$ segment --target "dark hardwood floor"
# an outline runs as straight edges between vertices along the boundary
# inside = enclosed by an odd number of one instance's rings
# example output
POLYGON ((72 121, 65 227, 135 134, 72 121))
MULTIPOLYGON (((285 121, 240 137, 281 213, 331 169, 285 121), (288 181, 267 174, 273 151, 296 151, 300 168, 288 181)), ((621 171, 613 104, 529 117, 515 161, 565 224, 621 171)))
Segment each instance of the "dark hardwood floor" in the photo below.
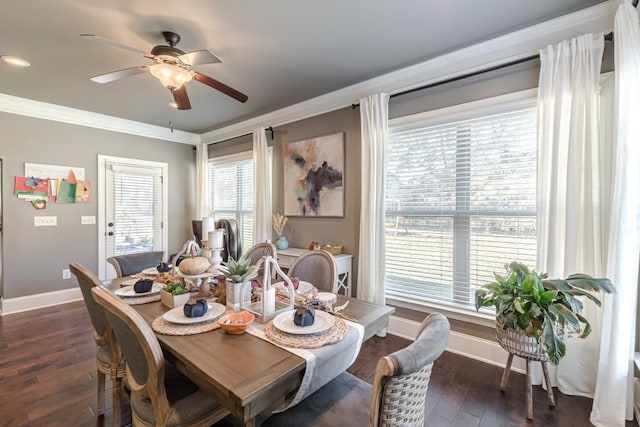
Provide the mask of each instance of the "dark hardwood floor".
MULTIPOLYGON (((95 345, 92 338, 90 321, 82 301, 0 317, 0 426, 111 426, 111 391, 106 392, 107 411, 103 417, 96 417, 95 345)), ((534 387, 534 422, 527 422, 525 414, 525 378, 523 374, 512 373, 506 394, 498 390, 502 369, 447 352, 435 362, 427 399, 427 425, 432 426, 563 426, 589 426, 590 399, 563 395, 555 390, 557 408, 548 408, 545 391, 540 387, 534 387)), ((371 383, 378 358, 408 345, 409 341, 389 335, 385 338, 374 337, 363 345, 359 358, 349 369, 351 373, 371 383)), ((129 424, 132 418, 128 409, 123 409, 123 422, 129 424)), ((123 408, 128 408, 127 395, 123 393, 123 408)), ((627 426, 636 425, 628 421, 627 426)))

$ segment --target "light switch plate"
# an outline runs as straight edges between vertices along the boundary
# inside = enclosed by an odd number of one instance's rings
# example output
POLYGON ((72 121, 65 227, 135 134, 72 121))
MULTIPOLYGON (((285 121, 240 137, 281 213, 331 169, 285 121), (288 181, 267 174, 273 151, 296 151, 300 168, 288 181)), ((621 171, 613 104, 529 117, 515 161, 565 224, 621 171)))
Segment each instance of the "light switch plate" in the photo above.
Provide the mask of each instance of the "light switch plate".
POLYGON ((92 225, 96 224, 96 217, 94 216, 81 216, 81 225, 92 225))
POLYGON ((34 216, 34 225, 35 227, 46 226, 57 226, 57 216, 34 216))

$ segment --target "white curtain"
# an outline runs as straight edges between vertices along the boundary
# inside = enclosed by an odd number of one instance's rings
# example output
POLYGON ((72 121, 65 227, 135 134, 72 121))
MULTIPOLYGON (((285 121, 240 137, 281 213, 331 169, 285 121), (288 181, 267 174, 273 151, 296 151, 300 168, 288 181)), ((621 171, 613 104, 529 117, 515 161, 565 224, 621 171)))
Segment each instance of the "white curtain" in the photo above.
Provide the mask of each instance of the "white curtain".
POLYGON ((268 149, 265 128, 259 127, 253 130, 253 154, 254 176, 254 216, 253 220, 254 228, 254 243, 264 242, 271 239, 271 221, 272 215, 271 192, 271 180, 268 149))
MULTIPOLYGON (((604 46, 603 34, 587 34, 540 50, 541 64, 538 98, 538 251, 537 255, 538 271, 548 272, 550 277, 563 277, 579 272, 602 278, 605 271, 606 240, 603 234, 602 211, 607 208, 602 201, 602 181, 600 153, 599 116, 599 79, 604 46)), ((584 301, 584 314, 594 329, 587 339, 566 338, 566 355, 555 369, 551 370, 552 383, 564 393, 592 397, 595 390, 596 374, 600 345, 601 309, 589 301, 584 301)), ((539 374, 535 373, 534 382, 540 382, 539 374)))
POLYGON ((196 206, 194 219, 200 220, 209 215, 208 208, 208 195, 209 191, 208 170, 208 146, 206 143, 202 143, 196 147, 196 206))
POLYGON ((358 298, 383 305, 385 301, 384 284, 385 273, 384 178, 386 145, 388 136, 388 108, 389 94, 381 93, 360 99, 361 123, 361 203, 359 245, 358 276, 358 298))
POLYGON ((613 150, 613 180, 611 210, 611 227, 608 251, 607 274, 616 287, 616 294, 607 297, 604 312, 602 342, 602 353, 598 367, 598 379, 590 421, 597 426, 623 426, 625 418, 631 420, 633 416, 632 406, 633 400, 632 384, 638 285, 638 262, 640 255, 640 51, 640 32, 637 11, 626 1, 619 8, 614 19, 614 33, 615 75, 616 81, 614 115, 614 131, 611 145, 613 150))

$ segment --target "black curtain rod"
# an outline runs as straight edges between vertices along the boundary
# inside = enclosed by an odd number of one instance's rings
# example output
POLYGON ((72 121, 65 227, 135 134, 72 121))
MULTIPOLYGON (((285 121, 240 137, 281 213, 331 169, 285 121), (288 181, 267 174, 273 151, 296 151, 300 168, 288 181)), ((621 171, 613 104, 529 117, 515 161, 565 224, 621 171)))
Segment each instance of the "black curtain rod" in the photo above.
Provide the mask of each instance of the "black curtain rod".
MULTIPOLYGON (((390 98, 393 98, 411 93, 428 89, 450 83, 469 78, 484 74, 489 72, 534 60, 539 58, 539 55, 533 55, 531 56, 512 61, 485 69, 479 70, 432 83, 400 92, 390 95, 390 98)), ((355 104, 352 104, 352 109, 359 107, 359 103, 355 104)))
MULTIPOLYGON (((206 145, 210 145, 227 141, 233 139, 242 137, 252 135, 252 132, 232 137, 219 141, 213 142, 206 145)), ((265 132, 270 132, 271 134, 271 139, 273 142, 274 136, 274 130, 272 126, 267 127, 269 128, 265 128, 265 132)))

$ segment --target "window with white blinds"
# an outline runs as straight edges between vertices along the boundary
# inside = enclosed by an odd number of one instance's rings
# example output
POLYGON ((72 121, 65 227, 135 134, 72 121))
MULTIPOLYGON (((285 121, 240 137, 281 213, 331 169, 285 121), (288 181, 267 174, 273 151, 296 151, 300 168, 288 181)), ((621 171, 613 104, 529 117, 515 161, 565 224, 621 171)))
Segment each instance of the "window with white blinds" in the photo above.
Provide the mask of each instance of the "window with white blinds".
POLYGON ((493 272, 502 273, 504 264, 514 259, 534 267, 536 255, 536 112, 533 99, 504 102, 504 97, 390 122, 390 135, 387 154, 385 200, 386 240, 386 295, 419 303, 432 302, 464 308, 474 308, 474 289, 493 280, 493 272))
POLYGON ((210 215, 216 221, 222 219, 233 219, 238 222, 242 238, 242 245, 244 249, 253 246, 253 232, 254 172, 252 152, 248 152, 215 158, 209 160, 209 203, 210 215))
POLYGON ((113 245, 107 253, 116 255, 157 250, 163 250, 163 172, 161 168, 147 167, 141 165, 131 166, 107 162, 106 167, 107 189, 109 196, 109 210, 108 215, 109 221, 108 232, 113 232, 113 239, 109 239, 109 246, 113 245))

